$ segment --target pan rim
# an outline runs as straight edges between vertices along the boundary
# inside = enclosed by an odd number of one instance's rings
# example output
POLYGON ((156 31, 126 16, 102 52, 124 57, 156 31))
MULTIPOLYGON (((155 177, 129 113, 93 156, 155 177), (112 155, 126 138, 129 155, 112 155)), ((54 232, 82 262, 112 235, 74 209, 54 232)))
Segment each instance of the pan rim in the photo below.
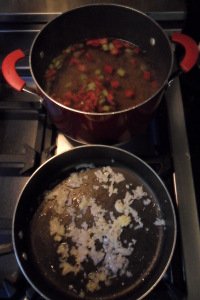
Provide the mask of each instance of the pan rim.
MULTIPOLYGON (((19 266, 23 274, 31 286, 45 299, 52 299, 47 296, 34 284, 34 279, 33 281, 24 269, 23 265, 22 258, 19 257, 18 252, 19 252, 16 244, 15 221, 17 213, 18 206, 21 198, 26 188, 32 180, 32 178, 36 176, 38 172, 44 168, 48 164, 54 160, 63 156, 68 155, 69 152, 80 151, 83 149, 86 151, 89 149, 93 149, 93 150, 97 148, 105 150, 118 151, 119 153, 123 153, 127 156, 132 157, 135 159, 146 168, 154 175, 156 179, 165 191, 167 197, 167 201, 169 202, 172 215, 173 219, 173 229, 172 233, 173 237, 170 242, 170 248, 171 250, 167 257, 161 272, 160 271, 158 275, 149 288, 143 294, 136 298, 137 300, 141 300, 151 292, 159 282, 168 268, 170 264, 174 251, 176 243, 177 233, 177 225, 175 209, 170 195, 164 183, 157 173, 144 161, 140 158, 134 154, 126 150, 118 148, 114 146, 94 144, 92 145, 82 145, 61 153, 57 154, 50 158, 39 167, 34 172, 30 177, 24 186, 18 198, 14 211, 12 222, 12 239, 13 247, 16 259, 19 266)), ((124 296, 122 295, 111 298, 114 299, 124 296)), ((109 299, 107 298, 101 297, 101 299, 109 299)), ((92 299, 90 298, 84 298, 87 299, 92 299)), ((131 291, 134 293, 134 290, 131 291)))

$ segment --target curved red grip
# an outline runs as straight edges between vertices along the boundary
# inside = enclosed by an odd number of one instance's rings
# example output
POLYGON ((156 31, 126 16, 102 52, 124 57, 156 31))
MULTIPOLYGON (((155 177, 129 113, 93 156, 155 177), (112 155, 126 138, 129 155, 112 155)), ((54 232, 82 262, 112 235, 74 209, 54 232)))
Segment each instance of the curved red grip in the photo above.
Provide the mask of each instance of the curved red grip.
POLYGON ((21 91, 25 85, 25 81, 21 79, 16 71, 15 66, 18 60, 24 58, 25 56, 25 55, 22 50, 18 49, 17 49, 7 55, 4 59, 2 63, 2 72, 4 77, 8 84, 16 90, 19 91, 21 91))
POLYGON ((180 64, 181 69, 185 72, 187 72, 191 70, 196 63, 198 59, 199 53, 198 47, 195 41, 190 37, 184 34, 177 32, 175 33, 173 33, 171 37, 172 41, 181 44, 185 49, 185 55, 180 64))

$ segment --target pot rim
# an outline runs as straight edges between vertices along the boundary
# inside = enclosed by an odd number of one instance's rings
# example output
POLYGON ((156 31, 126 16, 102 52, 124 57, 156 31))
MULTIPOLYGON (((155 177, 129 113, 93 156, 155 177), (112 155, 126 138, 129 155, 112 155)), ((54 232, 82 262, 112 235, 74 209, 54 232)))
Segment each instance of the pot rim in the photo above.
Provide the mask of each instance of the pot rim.
POLYGON ((65 11, 60 14, 47 23, 38 33, 34 39, 30 49, 29 62, 30 69, 31 75, 35 82, 37 87, 42 93, 44 97, 51 101, 62 109, 65 109, 77 113, 85 115, 97 116, 103 116, 118 115, 123 113, 127 113, 132 110, 140 107, 147 103, 152 99, 158 95, 163 90, 168 86, 169 79, 172 72, 173 67, 174 63, 174 58, 172 44, 168 36, 161 26, 152 18, 150 16, 143 12, 130 6, 122 4, 106 3, 93 3, 91 4, 87 4, 81 5, 65 11), (171 61, 168 72, 166 78, 158 89, 150 97, 146 99, 142 102, 130 107, 125 109, 112 112, 87 112, 75 109, 64 105, 60 103, 48 95, 40 85, 34 74, 32 66, 32 54, 34 50, 34 46, 41 33, 45 30, 48 25, 52 23, 62 16, 72 12, 83 8, 92 7, 99 7, 97 6, 112 7, 117 7, 129 10, 141 15, 146 18, 153 23, 158 28, 165 38, 168 43, 170 52, 169 53, 171 57, 171 61))

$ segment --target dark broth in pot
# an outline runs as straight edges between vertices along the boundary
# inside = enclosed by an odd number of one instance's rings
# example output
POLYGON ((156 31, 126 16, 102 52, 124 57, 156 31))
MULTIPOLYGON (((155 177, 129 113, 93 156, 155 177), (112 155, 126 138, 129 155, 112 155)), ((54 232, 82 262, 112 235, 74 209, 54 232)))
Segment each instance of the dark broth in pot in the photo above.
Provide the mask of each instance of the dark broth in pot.
POLYGON ((63 50, 61 54, 53 59, 45 73, 45 91, 55 100, 64 105, 80 111, 88 112, 103 113, 124 110, 135 106, 152 96, 154 92, 158 89, 160 85, 157 77, 155 68, 148 58, 147 53, 134 44, 120 39, 105 38, 86 40, 69 46, 63 50))

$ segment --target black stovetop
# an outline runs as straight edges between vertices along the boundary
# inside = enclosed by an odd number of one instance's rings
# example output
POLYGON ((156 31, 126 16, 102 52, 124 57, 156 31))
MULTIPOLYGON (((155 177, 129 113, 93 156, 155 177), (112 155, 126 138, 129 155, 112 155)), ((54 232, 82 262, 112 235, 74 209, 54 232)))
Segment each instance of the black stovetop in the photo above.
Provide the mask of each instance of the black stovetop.
MULTIPOLYGON (((10 88, 3 84, 2 92, 4 97, 0 102, 0 141, 2 146, 0 152, 0 168, 1 172, 0 181, 0 201, 1 205, 0 216, 0 242, 6 243, 10 241, 13 211, 21 189, 31 175, 41 163, 45 162, 48 158, 57 153, 73 148, 75 144, 58 132, 49 120, 45 110, 31 95, 24 98, 24 94, 14 95, 10 88)), ((173 180, 174 169, 173 160, 170 150, 170 143, 167 113, 167 106, 166 99, 163 99, 156 115, 145 132, 135 137, 129 143, 119 146, 135 154, 144 160, 159 174, 169 190, 175 206, 176 202, 173 180)), ((21 273, 15 260, 14 254, 0 256, 0 299, 4 297, 10 299, 29 299, 42 299, 28 284, 21 273)), ((173 259, 168 270, 159 284, 145 299, 149 300, 154 299, 181 299, 186 290, 182 260, 181 238, 179 233, 173 259)))
MULTIPOLYGON (((200 240, 198 208, 200 212, 200 193, 198 185, 199 171, 199 148, 198 135, 199 131, 198 120, 198 113, 195 109, 200 95, 191 91, 188 86, 176 79, 167 92, 165 97, 162 101, 155 117, 146 131, 122 147, 137 155, 151 165, 161 177, 165 183, 170 193, 176 208, 178 224, 178 238, 172 261, 167 272, 158 285, 145 299, 182 299, 195 300, 200 299, 199 283, 200 273, 200 240)), ((60 134, 50 122, 44 108, 33 95, 15 92, 5 84, 4 80, 0 74, 0 204, 0 242, 6 243, 10 241, 13 210, 21 189, 32 173, 42 163, 55 154, 74 147, 74 143, 60 134)), ((27 1, 12 1, 3 1, 0 10, 0 22, 1 26, 0 33, 0 62, 8 52, 20 47, 27 53, 35 36, 46 22, 65 10, 77 5, 92 1, 59 1, 53 2, 49 1, 35 1, 31 4, 27 4, 27 1)), ((17 265, 14 254, 9 254, 0 257, 0 299, 41 299, 26 282, 17 265)), ((125 3, 149 13, 153 17, 164 27, 169 34, 175 30, 180 30, 186 15, 184 1, 165 1, 161 7, 160 1, 150 1, 148 5, 143 1, 114 1, 125 3)), ((28 60, 28 56, 17 65, 17 70, 30 86, 34 84, 30 76, 28 60)))

